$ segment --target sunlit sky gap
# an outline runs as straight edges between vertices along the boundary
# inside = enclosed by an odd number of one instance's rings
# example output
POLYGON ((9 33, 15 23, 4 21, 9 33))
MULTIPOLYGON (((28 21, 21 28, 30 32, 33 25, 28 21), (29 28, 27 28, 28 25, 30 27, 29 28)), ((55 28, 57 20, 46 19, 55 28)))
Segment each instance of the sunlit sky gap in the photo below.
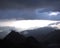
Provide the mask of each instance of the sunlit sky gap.
MULTIPOLYGON (((44 20, 18 20, 14 21, 4 21, 0 22, 0 27, 13 27, 17 29, 18 30, 23 30, 34 29, 44 27, 48 26, 49 24, 58 22, 60 21, 56 21, 44 20)), ((57 27, 60 28, 60 26, 57 27)), ((53 27, 55 26, 50 26, 53 27)), ((56 26, 57 26, 57 25, 56 24, 56 26)))

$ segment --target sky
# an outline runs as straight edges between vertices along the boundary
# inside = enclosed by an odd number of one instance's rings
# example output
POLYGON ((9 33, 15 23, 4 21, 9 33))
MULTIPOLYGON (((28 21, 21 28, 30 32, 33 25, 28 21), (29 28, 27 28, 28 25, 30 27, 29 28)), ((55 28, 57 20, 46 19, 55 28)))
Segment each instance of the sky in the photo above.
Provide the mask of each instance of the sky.
POLYGON ((11 18, 20 19, 41 19, 54 20, 60 20, 60 14, 56 16, 52 16, 49 18, 48 14, 47 16, 48 12, 52 12, 54 12, 52 11, 59 12, 60 12, 60 5, 59 7, 60 3, 60 0, 0 0, 0 19, 13 19, 11 18), (44 8, 44 9, 43 10, 43 8, 44 8), (47 13, 46 14, 46 12, 47 12, 47 13))
MULTIPOLYGON (((9 30, 9 31, 14 28, 15 29, 19 31, 23 30, 32 29, 39 28, 47 26, 50 26, 55 28, 56 27, 60 29, 60 0, 0 0, 0 32, 4 32, 5 30, 5 32, 9 30), (58 23, 59 22, 59 24, 55 24, 58 23)), ((3 33, 6 34, 4 36, 7 34, 3 33)))

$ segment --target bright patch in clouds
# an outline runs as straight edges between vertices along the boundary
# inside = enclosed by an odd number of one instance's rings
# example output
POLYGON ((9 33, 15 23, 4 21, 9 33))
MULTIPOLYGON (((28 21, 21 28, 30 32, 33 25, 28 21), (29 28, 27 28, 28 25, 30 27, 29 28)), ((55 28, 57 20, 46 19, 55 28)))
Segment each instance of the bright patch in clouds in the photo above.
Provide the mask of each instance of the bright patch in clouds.
POLYGON ((58 16, 56 15, 60 14, 60 12, 51 12, 50 11, 49 16, 58 16))
POLYGON ((18 30, 21 31, 19 30, 23 30, 34 29, 47 26, 52 23, 58 22, 56 21, 44 20, 18 20, 14 21, 10 21, 6 22, 8 21, 2 22, 0 22, 0 26, 6 27, 4 26, 14 27, 18 30))

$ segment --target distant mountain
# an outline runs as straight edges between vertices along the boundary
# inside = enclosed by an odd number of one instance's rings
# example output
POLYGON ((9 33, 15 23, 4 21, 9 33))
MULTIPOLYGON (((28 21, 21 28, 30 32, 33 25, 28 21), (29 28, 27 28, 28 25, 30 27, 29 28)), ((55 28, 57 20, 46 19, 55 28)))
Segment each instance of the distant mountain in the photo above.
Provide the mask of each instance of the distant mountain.
POLYGON ((45 38, 46 40, 47 41, 51 43, 60 43, 60 30, 56 30, 52 31, 48 34, 47 34, 45 38))
POLYGON ((22 34, 28 37, 28 36, 32 36, 36 38, 37 40, 42 41, 44 40, 44 37, 52 31, 56 30, 55 29, 50 27, 42 27, 44 28, 40 28, 32 30, 27 30, 20 33, 22 34), (27 32, 27 34, 23 34, 26 32, 27 32))
POLYGON ((52 31, 48 34, 45 36, 43 43, 44 46, 50 48, 60 48, 60 30, 55 30, 53 31, 52 31))
POLYGON ((41 47, 41 43, 37 41, 34 37, 30 36, 31 37, 27 37, 26 42, 27 47, 30 48, 28 47, 33 48, 40 48, 41 47))
POLYGON ((30 36, 31 37, 27 37, 26 42, 29 43, 35 43, 33 44, 39 43, 34 37, 30 36))

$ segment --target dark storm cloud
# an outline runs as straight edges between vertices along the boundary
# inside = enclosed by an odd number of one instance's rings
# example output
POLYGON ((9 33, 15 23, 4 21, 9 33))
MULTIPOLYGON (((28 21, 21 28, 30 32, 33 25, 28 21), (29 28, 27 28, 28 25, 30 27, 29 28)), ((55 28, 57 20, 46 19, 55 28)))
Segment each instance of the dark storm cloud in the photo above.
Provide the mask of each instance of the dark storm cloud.
MULTIPOLYGON (((60 0, 0 0, 0 19, 4 19, 9 18, 7 19, 12 18, 16 18, 17 20, 17 18, 30 19, 37 19, 35 18, 39 19, 37 18, 42 19, 49 19, 48 16, 47 16, 43 14, 43 16, 40 14, 38 17, 34 11, 35 9, 42 8, 46 8, 50 7, 51 8, 55 11, 60 11, 60 5, 59 7, 60 3, 60 0), (29 8, 29 9, 28 10, 28 8, 29 8), (11 10, 10 11, 10 9, 11 9, 11 10)), ((51 17, 51 20, 56 20, 54 19, 59 20, 60 20, 60 16, 56 17, 51 17)), ((44 9, 43 11, 45 11, 44 9)))
POLYGON ((36 15, 35 15, 34 11, 33 11, 29 9, 18 10, 14 9, 9 9, 7 10, 0 10, 0 19, 34 19, 36 15))
POLYGON ((35 8, 40 7, 44 7, 51 6, 55 8, 55 10, 59 10, 60 6, 59 8, 60 2, 60 0, 0 0, 0 8, 7 8, 5 7, 10 8, 26 8, 24 7, 30 8, 28 7, 33 8, 34 8, 37 7, 35 8))

